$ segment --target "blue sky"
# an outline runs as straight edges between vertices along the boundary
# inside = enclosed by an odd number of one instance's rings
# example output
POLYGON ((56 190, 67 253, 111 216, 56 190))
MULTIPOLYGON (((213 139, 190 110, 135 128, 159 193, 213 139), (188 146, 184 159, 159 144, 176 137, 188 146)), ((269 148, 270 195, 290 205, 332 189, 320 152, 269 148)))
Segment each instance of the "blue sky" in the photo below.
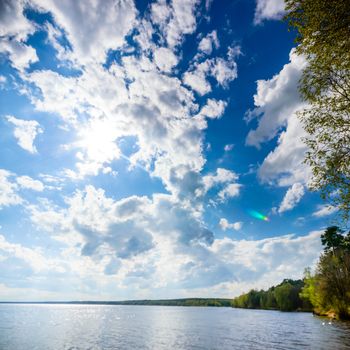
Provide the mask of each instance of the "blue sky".
POLYGON ((319 235, 334 220, 335 208, 326 206, 317 193, 309 193, 310 170, 303 162, 306 147, 300 139, 305 135, 295 113, 304 106, 296 87, 306 60, 294 53, 294 34, 281 19, 284 13, 282 0, 238 0, 232 1, 206 0, 136 1, 90 0, 85 2, 37 0, 20 1, 4 0, 0 6, 0 270, 0 300, 112 300, 138 298, 210 297, 232 297, 251 288, 265 288, 286 278, 300 278, 305 267, 314 265, 321 250, 319 235), (269 219, 260 220, 251 215, 253 209, 269 219))

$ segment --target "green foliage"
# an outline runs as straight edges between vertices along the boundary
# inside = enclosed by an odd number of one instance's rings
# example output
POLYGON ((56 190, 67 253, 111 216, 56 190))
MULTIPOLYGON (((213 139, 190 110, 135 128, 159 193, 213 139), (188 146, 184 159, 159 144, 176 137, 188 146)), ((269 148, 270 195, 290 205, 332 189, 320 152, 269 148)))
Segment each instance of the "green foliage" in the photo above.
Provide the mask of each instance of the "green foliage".
POLYGON ((321 236, 321 241, 324 247, 324 251, 327 252, 332 251, 334 255, 335 250, 339 248, 342 244, 344 239, 342 232, 337 226, 331 226, 330 228, 329 226, 321 236))
POLYGON ((317 265, 316 273, 313 277, 308 269, 304 278, 305 285, 300 295, 311 302, 314 307, 316 312, 322 314, 333 312, 340 318, 350 319, 350 247, 349 243, 350 239, 350 232, 345 237, 338 232, 343 232, 337 227, 329 227, 321 237, 324 248, 324 252, 321 256, 317 265))
POLYGON ((322 297, 318 291, 316 279, 315 277, 311 275, 311 271, 308 267, 304 272, 304 286, 301 291, 299 295, 305 303, 309 303, 309 305, 311 304, 310 310, 313 307, 318 310, 322 310, 324 306, 322 304, 322 297))
POLYGON ((274 293, 279 309, 283 311, 292 311, 297 309, 302 306, 301 299, 300 301, 299 295, 301 288, 297 286, 294 286, 288 282, 286 282, 276 288, 274 293))
POLYGON ((310 185, 311 189, 320 190, 323 197, 339 208, 345 221, 349 218, 350 208, 350 13, 348 0, 286 0, 286 6, 287 12, 286 19, 289 23, 290 27, 297 30, 297 53, 304 55, 308 62, 300 82, 300 93, 309 106, 298 114, 308 135, 305 140, 309 148, 305 161, 311 166, 313 177, 310 185))
POLYGON ((275 309, 283 311, 306 310, 310 310, 310 306, 299 297, 299 294, 304 285, 302 280, 296 280, 285 279, 282 283, 275 287, 276 286, 270 288, 266 291, 262 290, 258 291, 256 290, 252 290, 245 294, 243 294, 238 297, 233 299, 232 304, 233 307, 253 309, 275 309))

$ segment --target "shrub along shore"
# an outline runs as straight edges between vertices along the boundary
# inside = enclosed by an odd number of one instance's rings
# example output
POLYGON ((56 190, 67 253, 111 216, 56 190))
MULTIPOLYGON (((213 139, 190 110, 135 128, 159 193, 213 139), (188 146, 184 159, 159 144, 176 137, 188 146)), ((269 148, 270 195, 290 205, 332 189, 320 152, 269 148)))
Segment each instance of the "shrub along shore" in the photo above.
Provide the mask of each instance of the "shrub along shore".
POLYGON ((341 319, 350 319, 350 232, 345 235, 343 231, 336 226, 332 226, 327 228, 321 236, 321 239, 324 249, 320 257, 313 275, 308 267, 305 271, 303 280, 297 280, 285 279, 281 284, 271 287, 267 291, 261 290, 252 290, 247 293, 233 299, 231 304, 235 307, 257 309, 269 309, 285 311, 312 311, 316 314, 341 319))

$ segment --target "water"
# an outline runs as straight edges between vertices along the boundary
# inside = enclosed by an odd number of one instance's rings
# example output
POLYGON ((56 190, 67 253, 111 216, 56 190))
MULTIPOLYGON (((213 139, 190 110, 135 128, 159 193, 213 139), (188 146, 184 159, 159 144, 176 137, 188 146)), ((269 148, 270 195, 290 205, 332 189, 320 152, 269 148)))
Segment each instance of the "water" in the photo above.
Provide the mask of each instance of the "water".
POLYGON ((221 349, 318 349, 350 349, 350 323, 334 322, 329 326, 327 319, 314 317, 309 313, 285 313, 273 311, 253 310, 246 310, 227 308, 143 306, 67 305, 15 305, 1 304, 0 309, 0 350, 7 350, 92 349, 156 349, 221 349))

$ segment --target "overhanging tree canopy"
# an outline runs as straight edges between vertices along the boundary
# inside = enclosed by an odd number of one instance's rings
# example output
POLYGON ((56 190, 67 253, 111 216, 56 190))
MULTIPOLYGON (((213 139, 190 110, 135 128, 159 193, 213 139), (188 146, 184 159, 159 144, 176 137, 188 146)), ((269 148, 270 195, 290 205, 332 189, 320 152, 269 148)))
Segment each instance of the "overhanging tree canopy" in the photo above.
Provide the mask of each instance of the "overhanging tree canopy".
POLYGON ((349 219, 350 207, 350 0, 286 0, 287 19, 291 28, 297 29, 297 52, 305 56, 308 62, 308 67, 304 70, 300 85, 300 91, 303 98, 308 102, 309 106, 298 113, 308 136, 305 141, 309 149, 306 155, 306 161, 311 167, 313 176, 310 185, 311 189, 321 190, 322 196, 340 209, 345 220, 349 219))

